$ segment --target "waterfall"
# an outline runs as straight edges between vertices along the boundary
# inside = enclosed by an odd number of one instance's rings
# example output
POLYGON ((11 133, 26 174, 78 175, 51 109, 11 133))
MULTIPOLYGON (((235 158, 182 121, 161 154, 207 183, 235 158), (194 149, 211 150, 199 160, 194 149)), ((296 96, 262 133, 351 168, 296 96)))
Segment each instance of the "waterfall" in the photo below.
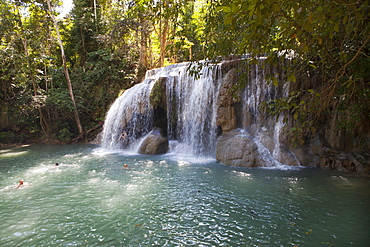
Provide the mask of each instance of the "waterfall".
POLYGON ((205 66, 200 70, 199 79, 189 75, 187 71, 187 67, 183 67, 179 72, 177 80, 167 80, 167 104, 169 107, 167 115, 170 124, 168 126, 169 139, 178 141, 180 143, 177 147, 177 151, 185 153, 189 153, 202 156, 214 156, 215 152, 216 128, 217 98, 220 84, 216 73, 220 73, 219 66, 205 66), (170 123, 177 123, 175 126, 170 123))
MULTIPOLYGON (((263 101, 267 101, 288 93, 288 88, 280 87, 275 87, 266 83, 266 68, 260 64, 252 64, 247 71, 244 64, 230 61, 212 65, 202 64, 196 77, 189 74, 189 63, 181 63, 147 71, 145 78, 142 82, 127 90, 114 102, 107 114, 102 135, 102 147, 112 149, 132 149, 137 146, 144 137, 149 135, 153 129, 159 128, 170 143, 170 152, 215 158, 216 154, 218 135, 238 128, 243 130, 251 137, 267 166, 281 164, 280 158, 286 154, 280 139, 284 125, 281 116, 276 123, 275 117, 268 117, 260 111, 259 106, 263 101), (229 95, 229 89, 238 82, 239 75, 246 71, 248 83, 239 91, 238 101, 229 95), (160 95, 158 99, 162 108, 160 112, 150 99, 153 91, 160 95)), ((277 71, 272 71, 278 75, 277 71)))
POLYGON ((219 66, 206 66, 202 67, 197 77, 191 76, 187 71, 189 63, 182 63, 148 71, 142 83, 138 84, 124 92, 113 104, 108 112, 105 120, 102 138, 102 147, 116 149, 130 147, 142 137, 151 131, 153 127, 153 110, 149 100, 150 93, 154 85, 159 78, 166 78, 166 92, 167 116, 168 122, 167 126, 168 138, 171 141, 177 141, 177 151, 202 156, 214 156, 215 149, 216 129, 215 121, 217 109, 217 103, 218 81, 216 78, 219 71, 219 66))
POLYGON ((141 137, 150 131, 152 127, 153 114, 149 102, 149 96, 152 86, 151 80, 145 80, 142 82, 127 90, 119 97, 115 101, 108 111, 104 124, 101 143, 102 147, 112 149, 128 148, 141 137))

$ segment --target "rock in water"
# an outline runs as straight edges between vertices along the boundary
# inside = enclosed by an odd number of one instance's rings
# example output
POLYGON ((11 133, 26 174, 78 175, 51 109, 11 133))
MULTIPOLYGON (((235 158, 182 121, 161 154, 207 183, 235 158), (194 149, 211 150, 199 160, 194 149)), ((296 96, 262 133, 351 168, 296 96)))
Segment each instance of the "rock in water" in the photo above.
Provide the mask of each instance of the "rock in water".
POLYGON ((256 144, 250 136, 242 135, 238 135, 235 131, 231 131, 225 133, 218 138, 216 156, 217 160, 226 165, 235 166, 249 167, 264 166, 265 162, 258 151, 258 148, 256 144))
POLYGON ((166 153, 169 149, 169 143, 167 139, 161 135, 160 131, 154 130, 156 131, 153 131, 146 137, 145 138, 140 146, 139 151, 137 151, 141 154, 161 154, 166 153))

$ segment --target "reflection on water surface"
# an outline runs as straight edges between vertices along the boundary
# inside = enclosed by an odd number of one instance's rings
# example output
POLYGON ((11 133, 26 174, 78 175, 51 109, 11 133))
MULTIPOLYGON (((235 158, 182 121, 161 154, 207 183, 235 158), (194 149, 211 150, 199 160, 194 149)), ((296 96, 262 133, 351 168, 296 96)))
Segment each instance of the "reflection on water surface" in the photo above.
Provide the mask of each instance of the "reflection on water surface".
POLYGON ((177 159, 173 155, 153 156, 143 156, 118 152, 106 153, 89 145, 69 146, 33 146, 14 149, 0 150, 0 206, 2 218, 0 222, 0 246, 7 246, 279 246, 365 246, 369 243, 370 217, 368 210, 370 204, 369 179, 331 171, 307 168, 284 170, 227 167, 211 160, 196 162, 196 156, 189 160, 177 159), (30 186, 14 189, 20 179, 24 179, 30 186), (23 155, 5 155, 19 152, 23 155), (56 162, 60 163, 59 167, 53 167, 56 162), (122 168, 124 164, 128 165, 127 169, 122 168))

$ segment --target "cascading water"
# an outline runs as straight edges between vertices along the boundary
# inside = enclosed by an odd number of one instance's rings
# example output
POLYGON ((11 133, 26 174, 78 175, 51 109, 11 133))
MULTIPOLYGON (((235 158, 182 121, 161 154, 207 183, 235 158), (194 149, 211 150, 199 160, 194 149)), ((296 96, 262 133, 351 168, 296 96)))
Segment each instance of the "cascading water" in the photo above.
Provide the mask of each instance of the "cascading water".
MULTIPOLYGON (((174 64, 166 67, 147 71, 144 81, 127 90, 114 103, 108 113, 105 121, 101 147, 108 148, 131 148, 154 128, 159 128, 156 124, 156 118, 161 118, 166 123, 160 127, 170 143, 170 152, 215 158, 216 154, 217 136, 219 128, 226 132, 228 127, 220 126, 220 119, 225 118, 218 116, 222 102, 231 97, 227 91, 229 86, 235 84, 240 72, 233 64, 226 62, 210 66, 202 65, 199 73, 195 76, 189 75, 189 63, 174 64), (150 101, 151 93, 154 89, 159 81, 160 87, 165 98, 163 108, 165 113, 160 116, 156 115, 154 107, 150 101), (222 93, 224 99, 220 99, 222 93)), ((265 156, 266 166, 274 166, 281 163, 276 160, 281 152, 279 137, 282 128, 280 120, 275 127, 275 121, 266 120, 264 115, 260 113, 259 106, 263 101, 270 100, 276 96, 278 90, 271 85, 267 85, 265 72, 260 63, 248 71, 248 85, 240 92, 239 112, 230 113, 227 118, 233 118, 233 128, 240 128, 253 137, 261 156, 265 156)), ((228 102, 229 106, 222 111, 227 113, 236 104, 228 102)))
POLYGON ((185 66, 179 72, 178 80, 168 80, 167 85, 167 103, 169 107, 167 116, 170 123, 176 123, 176 129, 173 125, 169 124, 169 139, 176 140, 181 143, 176 147, 178 152, 195 154, 201 156, 209 156, 214 157, 215 153, 216 127, 215 121, 217 110, 217 98, 220 84, 216 77, 219 72, 219 66, 212 67, 203 67, 200 73, 200 77, 196 79, 188 74, 185 66))
POLYGON ((218 82, 216 78, 219 71, 218 66, 206 66, 202 68, 199 74, 199 78, 189 75, 187 71, 189 63, 183 63, 148 71, 143 82, 125 91, 114 103, 108 112, 105 122, 102 139, 102 147, 107 148, 124 148, 137 141, 146 134, 153 128, 153 114, 149 99, 151 90, 159 78, 166 78, 166 92, 167 116, 168 122, 167 127, 168 139, 171 141, 177 141, 176 150, 179 152, 204 156, 214 156, 215 149, 216 129, 215 121, 217 109, 218 82))
POLYGON ((107 114, 104 124, 104 129, 102 135, 102 147, 106 148, 115 149, 125 148, 129 147, 141 137, 150 131, 152 127, 153 111, 152 113, 149 101, 149 95, 153 84, 146 80, 125 91, 113 104, 107 114))

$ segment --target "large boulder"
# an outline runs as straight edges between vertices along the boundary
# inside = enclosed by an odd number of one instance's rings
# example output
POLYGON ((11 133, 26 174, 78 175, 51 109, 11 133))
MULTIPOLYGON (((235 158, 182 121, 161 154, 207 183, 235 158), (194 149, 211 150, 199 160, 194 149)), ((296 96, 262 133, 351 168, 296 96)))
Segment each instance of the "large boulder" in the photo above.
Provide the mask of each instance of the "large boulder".
POLYGON ((169 143, 167 139, 168 138, 163 137, 163 136, 159 130, 154 130, 144 139, 139 148, 139 153, 142 154, 161 154, 166 153, 169 149, 169 143))
POLYGON ((256 167, 265 166, 266 164, 258 150, 258 146, 253 140, 251 136, 245 135, 241 135, 238 130, 235 130, 223 133, 217 140, 216 159, 220 162, 226 165, 232 166, 247 167, 256 167))

